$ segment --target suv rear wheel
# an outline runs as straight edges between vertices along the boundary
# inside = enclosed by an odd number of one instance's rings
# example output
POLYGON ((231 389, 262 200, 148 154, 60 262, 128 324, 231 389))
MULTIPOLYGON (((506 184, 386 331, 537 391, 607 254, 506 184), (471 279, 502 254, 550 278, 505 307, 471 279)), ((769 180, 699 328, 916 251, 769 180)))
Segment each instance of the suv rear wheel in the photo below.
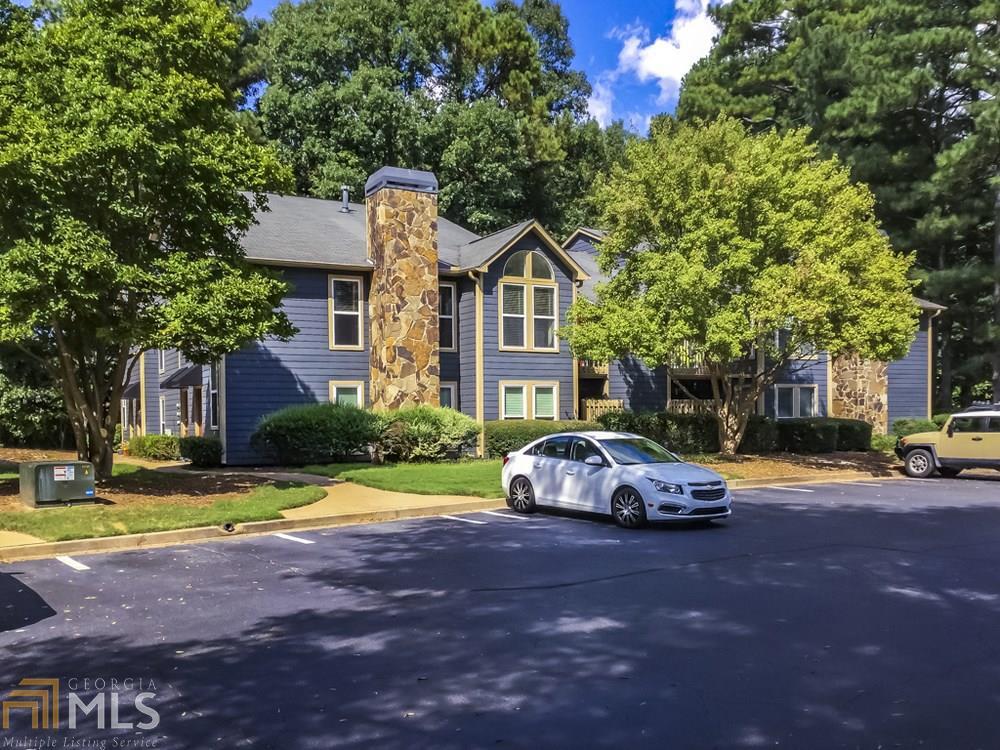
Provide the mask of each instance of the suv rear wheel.
POLYGON ((905 470, 908 475, 915 478, 925 478, 931 475, 935 468, 933 458, 930 452, 924 449, 914 449, 905 457, 905 470))

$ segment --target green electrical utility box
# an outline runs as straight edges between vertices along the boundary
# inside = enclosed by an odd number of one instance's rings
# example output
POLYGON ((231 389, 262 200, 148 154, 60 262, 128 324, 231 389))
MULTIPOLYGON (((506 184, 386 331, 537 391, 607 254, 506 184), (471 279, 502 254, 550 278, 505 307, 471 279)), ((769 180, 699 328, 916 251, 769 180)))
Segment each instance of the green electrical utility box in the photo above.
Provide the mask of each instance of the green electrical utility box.
POLYGON ((68 461, 37 461, 20 464, 20 495, 23 503, 31 507, 42 507, 52 504, 61 504, 76 501, 93 501, 95 497, 94 468, 90 462, 68 461))

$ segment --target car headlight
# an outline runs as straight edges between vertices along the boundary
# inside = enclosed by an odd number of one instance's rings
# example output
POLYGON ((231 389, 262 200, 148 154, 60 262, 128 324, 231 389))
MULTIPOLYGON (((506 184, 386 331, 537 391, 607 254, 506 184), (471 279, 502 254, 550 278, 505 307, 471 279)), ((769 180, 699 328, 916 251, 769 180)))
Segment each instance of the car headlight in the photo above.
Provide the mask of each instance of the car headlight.
POLYGON ((654 486, 657 491, 664 492, 670 494, 679 495, 683 495, 683 489, 681 485, 669 483, 654 479, 651 480, 654 486))

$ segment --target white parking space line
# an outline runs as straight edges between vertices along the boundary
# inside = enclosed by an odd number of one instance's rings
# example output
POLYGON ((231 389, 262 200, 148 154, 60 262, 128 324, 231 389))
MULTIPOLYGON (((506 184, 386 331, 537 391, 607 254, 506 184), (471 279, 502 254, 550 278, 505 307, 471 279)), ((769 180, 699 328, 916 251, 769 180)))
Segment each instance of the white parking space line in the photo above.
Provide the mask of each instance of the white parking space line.
POLYGON ((514 514, 491 511, 480 511, 484 514, 487 514, 493 516, 503 518, 508 520, 521 521, 527 521, 531 520, 523 516, 514 515, 514 514))
POLYGON ((273 536, 286 540, 303 544, 310 545, 315 543, 315 541, 283 533, 274 533, 273 536))
POLYGON ((931 478, 915 478, 907 477, 902 481, 921 482, 937 482, 941 480, 931 478))
POLYGON ((461 522, 478 525, 485 525, 488 523, 486 521, 482 521, 456 516, 442 514, 438 517, 461 522))
POLYGON ((839 484, 845 484, 854 486, 877 487, 882 487, 883 485, 878 483, 858 482, 842 482, 839 484))
POLYGON ((803 492, 810 493, 815 492, 815 490, 800 488, 789 487, 779 486, 766 486, 767 489, 770 489, 788 491, 803 492))
POLYGON ((90 567, 68 556, 57 556, 55 559, 65 565, 77 571, 85 571, 90 570, 90 567))

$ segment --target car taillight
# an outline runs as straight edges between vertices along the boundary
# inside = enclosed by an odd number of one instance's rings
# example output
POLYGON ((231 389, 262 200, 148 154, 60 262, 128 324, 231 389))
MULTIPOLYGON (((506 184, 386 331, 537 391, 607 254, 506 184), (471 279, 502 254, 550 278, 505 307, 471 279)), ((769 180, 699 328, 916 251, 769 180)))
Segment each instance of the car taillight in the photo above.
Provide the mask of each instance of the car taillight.
POLYGON ((505 454, 502 461, 503 466, 506 466, 510 459, 510 454, 505 454))

